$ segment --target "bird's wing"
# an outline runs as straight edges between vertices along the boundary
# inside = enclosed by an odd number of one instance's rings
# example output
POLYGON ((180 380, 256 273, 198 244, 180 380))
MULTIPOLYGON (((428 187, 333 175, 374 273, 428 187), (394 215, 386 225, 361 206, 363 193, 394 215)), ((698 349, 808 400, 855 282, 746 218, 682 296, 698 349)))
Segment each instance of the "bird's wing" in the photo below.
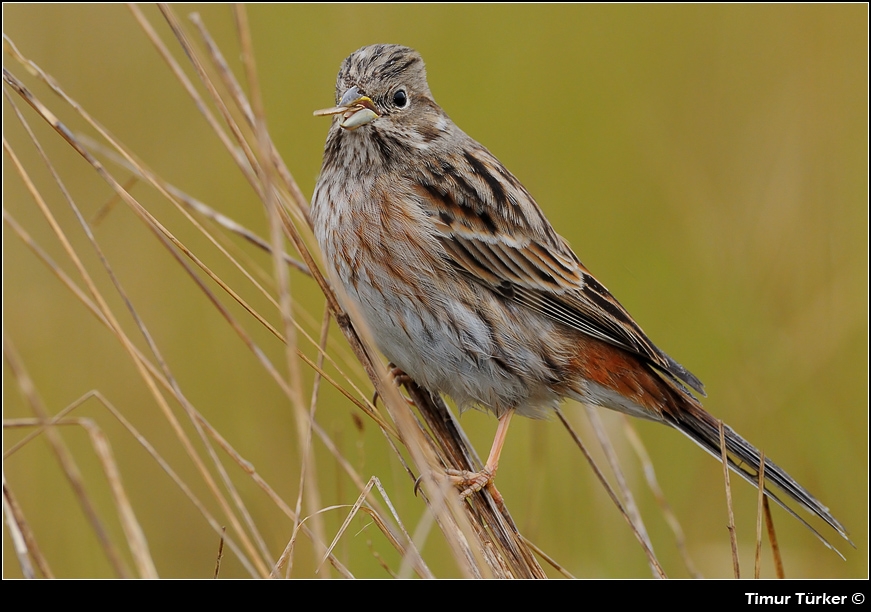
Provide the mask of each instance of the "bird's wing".
POLYGON ((654 345, 616 299, 581 263, 564 239, 557 235, 531 196, 513 175, 484 148, 474 143, 459 157, 428 165, 415 182, 420 186, 419 200, 431 222, 451 264, 462 273, 503 296, 573 329, 641 356, 659 370, 704 394, 703 384, 696 377, 654 345))

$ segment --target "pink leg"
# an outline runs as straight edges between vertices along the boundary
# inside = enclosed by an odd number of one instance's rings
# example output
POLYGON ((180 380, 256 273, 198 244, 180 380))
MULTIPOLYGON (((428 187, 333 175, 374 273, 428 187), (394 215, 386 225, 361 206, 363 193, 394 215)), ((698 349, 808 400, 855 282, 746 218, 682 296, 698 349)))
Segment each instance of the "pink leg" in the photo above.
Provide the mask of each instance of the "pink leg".
POLYGON ((450 469, 445 471, 457 487, 462 488, 461 496, 464 498, 487 487, 497 502, 501 502, 501 496, 492 484, 498 467, 500 456, 506 437, 511 418, 515 411, 511 409, 504 413, 500 418, 493 444, 485 466, 480 472, 472 472, 465 470, 458 470, 450 469))

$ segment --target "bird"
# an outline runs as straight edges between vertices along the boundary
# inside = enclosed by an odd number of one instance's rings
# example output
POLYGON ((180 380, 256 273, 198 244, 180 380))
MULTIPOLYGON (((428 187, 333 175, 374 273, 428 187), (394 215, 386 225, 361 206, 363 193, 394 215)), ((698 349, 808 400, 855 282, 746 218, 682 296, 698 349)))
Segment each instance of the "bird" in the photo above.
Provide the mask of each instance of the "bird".
MULTIPOLYGON (((428 85, 424 61, 418 52, 402 45, 376 44, 359 48, 343 61, 338 72, 334 106, 313 113, 332 118, 311 206, 311 222, 330 277, 368 326, 380 351, 399 371, 430 392, 451 397, 461 410, 472 406, 486 410, 498 417, 497 433, 487 461, 480 472, 446 471, 465 497, 492 485, 512 415, 545 418, 564 398, 606 408, 676 428, 716 458, 721 458, 720 421, 704 409, 697 396, 706 396, 702 381, 654 344, 626 310, 586 268, 564 238, 557 233, 525 186, 486 148, 460 129, 435 101, 428 85)), ((850 542, 846 529, 821 502, 766 456, 764 463, 765 493, 833 549, 826 539, 774 493, 773 486, 850 542)), ((757 487, 761 452, 727 426, 722 426, 729 468, 757 487)))

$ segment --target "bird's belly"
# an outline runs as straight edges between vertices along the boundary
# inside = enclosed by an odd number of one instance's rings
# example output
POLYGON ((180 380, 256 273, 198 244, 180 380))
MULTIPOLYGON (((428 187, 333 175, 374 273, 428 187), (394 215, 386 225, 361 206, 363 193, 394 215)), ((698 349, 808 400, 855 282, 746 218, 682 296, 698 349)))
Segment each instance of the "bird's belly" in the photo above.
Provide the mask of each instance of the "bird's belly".
MULTIPOLYGON (((544 338, 541 347, 524 346, 502 335, 503 326, 490 320, 478 303, 475 308, 454 296, 438 295, 439 289, 417 270, 410 295, 396 290, 384 292, 379 281, 371 282, 358 270, 355 282, 343 282, 345 290, 369 328, 377 345, 387 358, 423 387, 449 396, 463 409, 473 406, 484 407, 499 416, 510 407, 529 417, 543 417, 560 399, 552 389, 553 380, 543 380, 537 373, 546 372, 544 338)), ((505 315, 489 311, 490 316, 505 315)))

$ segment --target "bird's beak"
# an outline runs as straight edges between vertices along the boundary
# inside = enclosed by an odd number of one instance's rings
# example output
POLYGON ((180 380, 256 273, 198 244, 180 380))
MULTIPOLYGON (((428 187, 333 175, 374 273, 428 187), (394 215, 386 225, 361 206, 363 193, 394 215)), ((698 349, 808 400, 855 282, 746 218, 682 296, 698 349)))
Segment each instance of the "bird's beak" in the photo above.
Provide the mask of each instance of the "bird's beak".
POLYGON ((351 131, 376 119, 380 116, 375 110, 374 102, 368 97, 361 95, 357 87, 354 86, 347 90, 336 107, 314 111, 314 116, 324 116, 342 114, 343 118, 340 124, 341 128, 351 131))

